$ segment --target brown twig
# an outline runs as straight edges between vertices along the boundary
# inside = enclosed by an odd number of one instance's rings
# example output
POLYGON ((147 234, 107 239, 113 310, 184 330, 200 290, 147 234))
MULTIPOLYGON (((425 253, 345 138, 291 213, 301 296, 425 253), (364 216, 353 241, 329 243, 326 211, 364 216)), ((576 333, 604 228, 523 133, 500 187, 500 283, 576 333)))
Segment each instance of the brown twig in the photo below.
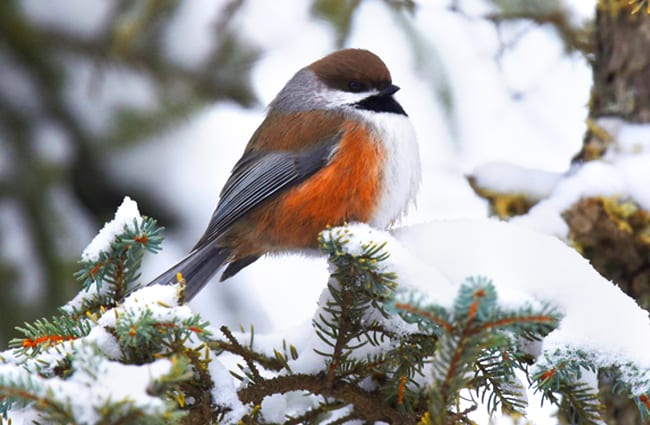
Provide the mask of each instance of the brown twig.
POLYGON ((313 394, 334 398, 354 406, 354 416, 371 423, 378 421, 382 421, 395 424, 416 424, 418 419, 416 413, 407 413, 401 414, 395 409, 386 403, 383 397, 377 392, 368 392, 351 383, 345 382, 336 382, 330 387, 327 383, 325 374, 314 375, 300 374, 280 376, 271 379, 259 381, 239 390, 238 394, 240 399, 243 403, 259 404, 267 396, 271 394, 282 394, 292 391, 307 391, 313 394))
POLYGON ((255 364, 249 356, 243 354, 250 350, 246 350, 232 334, 230 330, 227 326, 222 326, 220 329, 221 331, 230 342, 233 348, 234 348, 233 352, 239 353, 246 363, 252 374, 255 381, 261 380, 263 379, 260 374, 258 369, 255 364))

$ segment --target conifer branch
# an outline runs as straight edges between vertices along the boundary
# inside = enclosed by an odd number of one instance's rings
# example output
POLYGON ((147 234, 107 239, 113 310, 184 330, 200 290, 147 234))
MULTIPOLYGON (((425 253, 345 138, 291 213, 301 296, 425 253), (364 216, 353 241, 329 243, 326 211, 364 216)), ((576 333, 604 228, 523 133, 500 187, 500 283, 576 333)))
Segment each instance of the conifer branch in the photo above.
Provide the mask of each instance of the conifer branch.
MULTIPOLYGON (((86 275, 103 276, 92 282, 92 289, 68 304, 56 318, 23 326, 24 337, 15 340, 7 369, 22 371, 5 383, 0 363, 0 414, 20 401, 58 425, 74 423, 77 405, 72 409, 54 393, 42 402, 44 382, 71 383, 82 373, 81 382, 100 381, 109 368, 158 366, 158 371, 140 392, 140 399, 116 398, 94 405, 106 423, 135 424, 177 423, 187 413, 186 424, 238 421, 243 424, 267 424, 262 401, 269 397, 300 391, 308 401, 295 409, 293 418, 287 415, 282 425, 305 423, 344 423, 356 420, 372 423, 379 421, 409 425, 452 425, 472 423, 468 416, 482 399, 492 413, 500 406, 506 411, 524 413, 527 404, 523 386, 515 374, 516 369, 528 374, 526 353, 519 348, 520 339, 540 340, 557 326, 561 315, 550 305, 503 308, 498 301, 495 287, 487 278, 469 278, 462 284, 452 305, 429 304, 414 291, 397 290, 397 277, 383 262, 389 258, 385 243, 351 241, 352 234, 347 228, 325 231, 320 240, 332 268, 331 277, 310 330, 325 344, 317 353, 323 357, 312 373, 297 373, 293 370, 304 370, 304 363, 297 362, 299 350, 283 339, 280 347, 257 348, 252 335, 248 344, 242 344, 225 325, 220 328, 226 339, 215 339, 205 321, 182 304, 182 275, 178 285, 144 287, 133 294, 141 258, 156 229, 152 228, 145 234, 137 223, 126 228, 97 260, 83 265, 86 275), (222 369, 216 356, 227 352, 243 358, 239 373, 222 369), (461 391, 475 390, 468 407, 461 407, 461 391), (45 367, 39 366, 45 357, 51 362, 45 367), (226 371, 241 381, 238 387, 226 371)), ((608 366, 618 373, 618 391, 628 397, 649 386, 646 372, 632 364, 603 365, 591 354, 569 349, 546 354, 532 378, 543 398, 587 424, 599 420, 596 393, 580 381, 582 371, 596 372, 608 366)), ((643 415, 650 405, 647 392, 633 397, 643 415)))
POLYGON ((563 412, 568 413, 568 417, 571 422, 583 425, 601 425, 603 422, 600 413, 600 402, 596 391, 587 384, 583 383, 578 383, 574 384, 563 384, 557 391, 562 397, 562 401, 560 407, 563 412))
POLYGON ((245 349, 233 335, 227 326, 222 326, 220 329, 230 343, 234 348, 236 352, 242 356, 250 372, 248 377, 254 382, 256 382, 263 379, 260 374, 256 366, 250 357, 245 354, 251 351, 245 349))
POLYGON ((237 342, 237 344, 217 339, 205 342, 209 348, 218 353, 227 352, 249 359, 249 360, 257 363, 268 370, 277 372, 287 368, 286 359, 282 360, 277 357, 279 356, 271 357, 257 351, 252 348, 246 347, 237 342))
POLYGON ((259 381, 239 390, 238 394, 242 402, 247 403, 259 404, 268 394, 282 394, 292 391, 306 391, 310 393, 327 397, 332 397, 352 405, 359 416, 370 422, 382 421, 390 423, 409 424, 414 424, 418 421, 416 415, 407 415, 401 414, 386 404, 379 393, 366 391, 353 384, 338 381, 332 388, 327 385, 325 374, 314 375, 302 374, 293 374, 295 375, 280 376, 270 379, 259 381))
POLYGON ((345 404, 337 401, 338 402, 325 402, 320 404, 320 405, 308 410, 307 412, 302 415, 294 417, 288 417, 288 421, 285 421, 283 425, 299 425, 311 423, 315 423, 316 419, 320 416, 334 409, 341 408, 345 406, 345 404))
POLYGON ((19 350, 22 355, 26 356, 28 355, 33 356, 38 354, 43 350, 54 346, 62 342, 74 340, 88 334, 92 328, 92 324, 90 320, 84 317, 76 318, 61 314, 50 319, 43 318, 31 323, 26 323, 21 327, 15 328, 23 334, 23 338, 15 338, 10 341, 9 346, 19 350))
POLYGON ((477 395, 479 394, 483 403, 487 395, 487 407, 489 412, 495 412, 500 404, 505 411, 525 414, 525 409, 528 405, 524 386, 514 375, 514 370, 510 356, 507 351, 501 352, 497 350, 476 361, 475 365, 476 369, 476 373, 473 379, 477 395))

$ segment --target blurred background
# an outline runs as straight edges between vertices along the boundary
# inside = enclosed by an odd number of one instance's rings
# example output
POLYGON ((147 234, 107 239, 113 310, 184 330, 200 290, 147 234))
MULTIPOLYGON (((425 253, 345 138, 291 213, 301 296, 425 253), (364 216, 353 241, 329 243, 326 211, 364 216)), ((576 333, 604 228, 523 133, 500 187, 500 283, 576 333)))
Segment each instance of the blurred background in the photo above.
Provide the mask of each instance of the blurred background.
MULTIPOLYGON (((154 217, 166 228, 164 251, 146 261, 142 280, 152 278, 183 256, 203 231, 215 205, 221 187, 253 131, 264 117, 265 106, 298 69, 340 47, 362 47, 377 53, 391 69, 394 82, 403 89, 396 96, 413 121, 419 139, 424 179, 416 208, 405 220, 405 224, 432 220, 487 216, 488 207, 472 191, 464 175, 486 161, 504 161, 550 171, 565 171, 582 142, 591 82, 589 34, 593 21, 596 0, 288 0, 48 0, 3 0, 0 6, 0 350, 5 346, 16 325, 54 312, 81 288, 72 276, 81 252, 127 194, 138 202, 142 214, 154 217)), ((291 326, 310 318, 328 275, 323 259, 284 255, 259 261, 226 283, 212 283, 193 303, 213 324, 245 325, 263 332, 291 326)))

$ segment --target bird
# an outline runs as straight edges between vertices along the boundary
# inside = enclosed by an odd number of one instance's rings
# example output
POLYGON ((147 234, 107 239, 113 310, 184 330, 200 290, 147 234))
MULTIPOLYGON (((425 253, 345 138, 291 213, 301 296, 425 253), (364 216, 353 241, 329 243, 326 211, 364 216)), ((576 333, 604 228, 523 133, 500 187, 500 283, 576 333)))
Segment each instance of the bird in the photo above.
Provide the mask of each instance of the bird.
POLYGON ((318 235, 324 228, 355 222, 367 223, 374 228, 385 229, 399 221, 415 201, 421 178, 419 150, 414 130, 407 114, 394 96, 400 88, 394 84, 387 66, 376 54, 364 49, 346 48, 331 53, 301 69, 289 80, 269 105, 266 116, 252 136, 222 189, 218 202, 205 231, 188 255, 148 284, 175 284, 181 277, 185 284, 185 299, 189 301, 219 272, 221 281, 228 279, 264 255, 277 253, 312 252, 318 248, 318 235))

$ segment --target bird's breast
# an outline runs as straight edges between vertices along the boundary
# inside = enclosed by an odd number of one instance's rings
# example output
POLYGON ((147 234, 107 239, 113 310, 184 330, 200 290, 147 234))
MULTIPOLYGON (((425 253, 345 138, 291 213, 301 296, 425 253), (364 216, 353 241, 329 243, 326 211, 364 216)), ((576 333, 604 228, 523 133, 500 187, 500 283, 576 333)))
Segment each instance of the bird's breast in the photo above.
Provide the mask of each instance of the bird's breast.
POLYGON ((281 194, 274 203, 273 214, 266 214, 262 219, 268 224, 264 226, 273 236, 272 246, 281 246, 287 249, 312 247, 316 246, 316 238, 318 233, 328 226, 334 226, 353 221, 369 222, 376 210, 382 196, 383 170, 386 152, 367 126, 360 122, 348 121, 342 125, 342 137, 328 164, 305 181, 281 194))
POLYGON ((382 165, 381 192, 378 197, 378 201, 369 222, 373 227, 384 229, 402 217, 414 202, 421 180, 421 167, 418 146, 414 130, 407 116, 393 113, 377 113, 362 111, 361 113, 372 128, 371 133, 381 146, 384 153, 384 161, 382 165))

